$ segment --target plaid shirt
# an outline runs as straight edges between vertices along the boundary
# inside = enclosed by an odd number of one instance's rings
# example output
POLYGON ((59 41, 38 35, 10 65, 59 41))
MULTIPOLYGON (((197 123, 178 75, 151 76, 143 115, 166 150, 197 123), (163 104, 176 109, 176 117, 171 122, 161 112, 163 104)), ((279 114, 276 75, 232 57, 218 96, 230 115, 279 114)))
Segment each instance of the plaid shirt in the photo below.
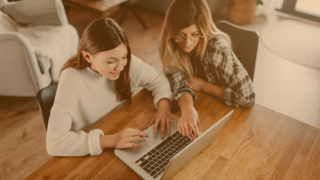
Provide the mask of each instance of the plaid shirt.
MULTIPOLYGON (((197 59, 204 70, 207 78, 210 83, 215 84, 219 86, 225 87, 224 97, 224 101, 226 105, 230 106, 239 107, 250 107, 254 105, 255 99, 255 95, 253 85, 251 80, 247 72, 236 56, 227 42, 221 35, 208 41, 206 51, 203 58, 199 58, 197 59)), ((173 99, 173 106, 178 107, 177 101, 182 95, 187 94, 191 94, 195 102, 197 96, 195 92, 189 88, 189 84, 187 79, 184 73, 180 71, 177 71, 170 74, 166 73, 170 82, 174 96, 173 99)))

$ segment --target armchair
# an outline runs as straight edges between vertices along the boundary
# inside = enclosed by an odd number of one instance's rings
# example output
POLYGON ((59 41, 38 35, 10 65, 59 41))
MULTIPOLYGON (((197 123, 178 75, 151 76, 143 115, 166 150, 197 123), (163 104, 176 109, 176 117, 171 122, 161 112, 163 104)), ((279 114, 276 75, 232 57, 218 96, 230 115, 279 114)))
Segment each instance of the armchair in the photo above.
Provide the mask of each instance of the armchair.
MULTIPOLYGON (((76 30, 68 22, 63 5, 61 0, 49 0, 54 3, 55 12, 57 12, 60 25, 41 25, 21 26, 21 20, 23 17, 19 19, 0 11, 0 96, 35 96, 39 90, 46 87, 52 83, 58 81, 59 71, 67 60, 76 54, 79 38, 76 30), (41 30, 41 33, 49 32, 49 34, 41 34, 41 37, 36 36, 39 35, 33 30, 41 30), (52 32, 63 34, 61 36, 56 34, 55 36, 50 38, 52 32), (68 45, 60 44, 67 41, 68 41, 68 45), (71 38, 65 40, 66 36, 71 38), (59 58, 63 56, 63 60, 59 58), (68 49, 64 48, 68 46, 68 49)), ((0 0, 0 9, 3 10, 3 6, 10 4, 7 0, 0 0)), ((11 3, 18 3, 30 1, 36 1, 34 0, 26 0, 24 1, 11 3)), ((45 22, 42 17, 41 22, 45 22)), ((34 9, 30 9, 30 11, 34 11, 34 9)))

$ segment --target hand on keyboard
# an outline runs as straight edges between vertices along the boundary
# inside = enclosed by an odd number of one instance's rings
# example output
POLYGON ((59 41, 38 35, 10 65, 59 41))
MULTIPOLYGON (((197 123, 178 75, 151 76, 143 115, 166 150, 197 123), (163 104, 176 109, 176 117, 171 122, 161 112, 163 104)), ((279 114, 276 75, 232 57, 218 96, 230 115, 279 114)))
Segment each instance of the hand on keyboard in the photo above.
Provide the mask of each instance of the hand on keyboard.
POLYGON ((195 137, 198 137, 198 125, 200 122, 197 111, 196 112, 195 108, 192 106, 189 107, 184 109, 181 109, 181 114, 182 114, 178 125, 179 129, 179 134, 180 132, 183 136, 187 136, 192 140, 196 139, 195 137), (194 131, 194 136, 191 133, 191 129, 195 130, 194 131))
POLYGON ((141 145, 139 144, 134 143, 131 141, 135 141, 146 142, 146 140, 142 137, 148 138, 149 136, 149 135, 137 129, 128 128, 124 130, 112 135, 112 140, 115 148, 120 148, 137 147, 141 147, 141 145))
POLYGON ((177 117, 172 114, 170 108, 170 103, 167 99, 168 102, 162 100, 167 100, 165 99, 161 99, 159 102, 158 106, 158 110, 154 116, 150 121, 146 127, 147 128, 153 124, 154 124, 154 126, 153 130, 155 134, 157 131, 158 125, 160 125, 161 129, 161 137, 164 138, 165 132, 166 128, 168 136, 171 132, 170 123, 170 122, 173 118, 175 120, 178 125, 178 121, 177 117))

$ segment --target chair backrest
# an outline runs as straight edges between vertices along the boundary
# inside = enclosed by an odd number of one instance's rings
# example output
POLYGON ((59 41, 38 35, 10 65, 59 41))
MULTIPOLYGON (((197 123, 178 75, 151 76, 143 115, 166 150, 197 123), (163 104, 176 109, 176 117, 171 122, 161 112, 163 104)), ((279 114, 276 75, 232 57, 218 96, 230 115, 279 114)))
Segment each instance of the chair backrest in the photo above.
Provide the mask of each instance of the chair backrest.
POLYGON ((253 81, 254 73, 255 69, 256 59, 258 47, 259 37, 257 32, 240 27, 229 22, 228 21, 222 20, 223 21, 219 21, 216 25, 219 29, 229 35, 231 39, 232 43, 232 48, 235 54, 244 67, 247 71, 252 81, 253 81))
POLYGON ((42 89, 37 93, 37 97, 38 103, 43 119, 46 130, 47 128, 50 115, 50 111, 53 105, 57 88, 58 83, 55 83, 47 87, 42 89))

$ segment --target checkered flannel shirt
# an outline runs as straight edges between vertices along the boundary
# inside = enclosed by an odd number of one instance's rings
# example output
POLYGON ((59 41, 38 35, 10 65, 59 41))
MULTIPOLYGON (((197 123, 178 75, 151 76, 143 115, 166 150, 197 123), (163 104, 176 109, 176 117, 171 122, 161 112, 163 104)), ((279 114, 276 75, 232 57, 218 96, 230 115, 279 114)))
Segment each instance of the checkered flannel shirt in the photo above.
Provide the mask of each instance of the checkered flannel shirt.
MULTIPOLYGON (((236 56, 227 42, 222 36, 219 36, 210 40, 209 39, 207 46, 205 54, 203 58, 199 59, 200 63, 204 70, 209 82, 220 86, 225 87, 224 97, 224 101, 226 105, 236 107, 250 107, 254 105, 255 99, 255 95, 253 85, 251 80, 247 72, 236 56)), ((176 71, 172 73, 166 73, 170 82, 174 96, 173 99, 173 107, 178 107, 177 101, 182 95, 187 94, 191 94, 195 102, 197 96, 195 92, 189 88, 189 84, 187 79, 184 73, 180 71, 176 71)))

